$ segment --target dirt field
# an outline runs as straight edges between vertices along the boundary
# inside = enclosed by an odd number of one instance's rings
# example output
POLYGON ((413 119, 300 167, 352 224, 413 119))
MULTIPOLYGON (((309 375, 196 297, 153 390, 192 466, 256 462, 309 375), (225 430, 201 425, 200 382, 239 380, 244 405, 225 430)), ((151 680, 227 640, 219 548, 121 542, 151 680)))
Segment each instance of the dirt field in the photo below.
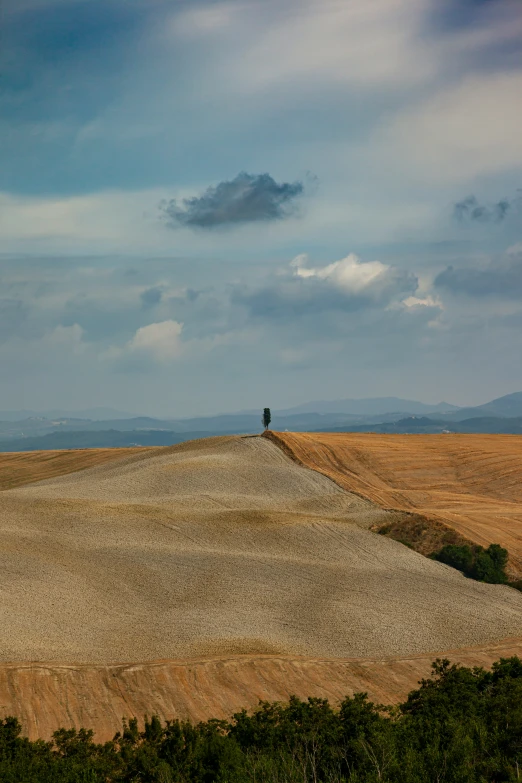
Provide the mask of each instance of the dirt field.
POLYGON ((151 453, 155 449, 147 448, 107 448, 103 449, 85 449, 46 451, 0 453, 0 490, 4 490, 67 474, 110 462, 120 460, 124 457, 137 453, 151 453))
POLYGON ((339 657, 411 654, 479 644, 522 632, 522 594, 502 586, 485 585, 468 580, 452 569, 426 559, 395 542, 363 529, 389 517, 380 508, 344 491, 318 472, 302 469, 265 438, 231 437, 202 440, 128 458, 70 475, 0 493, 0 620, 4 630, 0 658, 4 662, 33 661, 106 664, 156 659, 231 654, 276 654, 339 657))
POLYGON ((275 437, 301 463, 332 478, 337 484, 370 500, 382 507, 412 511, 443 522, 471 541, 484 545, 498 543, 507 548, 514 568, 520 573, 522 569, 522 436, 450 434, 446 435, 389 435, 349 433, 277 433, 275 437))
MULTIPOLYGON (((145 715, 157 714, 162 720, 177 718, 198 721, 213 718, 228 718, 235 712, 256 707, 260 700, 287 700, 293 693, 303 699, 311 696, 328 698, 333 705, 357 692, 366 692, 375 703, 395 703, 404 699, 410 690, 416 688, 420 679, 429 676, 434 655, 421 655, 386 659, 364 658, 351 660, 260 655, 161 661, 117 666, 44 665, 40 664, 0 665, 0 715, 16 715, 31 738, 51 738, 52 732, 61 727, 95 727, 97 741, 110 740, 121 727, 123 718, 137 717, 141 726, 145 715)), ((469 666, 489 666, 501 657, 522 656, 522 637, 466 650, 449 651, 445 657, 469 666)))
MULTIPOLYGON (((163 717, 181 716, 196 719, 230 714, 238 708, 256 705, 258 698, 285 698, 290 694, 327 696, 335 701, 361 687, 379 701, 400 700, 429 670, 432 659, 450 649, 472 648, 452 655, 455 660, 488 664, 500 655, 522 650, 522 594, 503 586, 479 584, 368 529, 372 525, 396 521, 402 517, 343 489, 321 473, 301 467, 269 439, 237 436, 202 440, 162 449, 122 450, 115 461, 0 493, 0 620, 3 629, 0 662, 0 714, 17 714, 33 736, 47 736, 60 725, 94 725, 103 739, 119 728, 121 717, 155 711, 163 717), (500 650, 497 641, 512 637, 500 650)), ((72 471, 84 458, 101 461, 99 450, 92 456, 80 452, 57 454, 52 469, 72 471)), ((42 469, 40 460, 27 453, 24 458, 42 469)), ((32 475, 19 463, 18 479, 32 475)))

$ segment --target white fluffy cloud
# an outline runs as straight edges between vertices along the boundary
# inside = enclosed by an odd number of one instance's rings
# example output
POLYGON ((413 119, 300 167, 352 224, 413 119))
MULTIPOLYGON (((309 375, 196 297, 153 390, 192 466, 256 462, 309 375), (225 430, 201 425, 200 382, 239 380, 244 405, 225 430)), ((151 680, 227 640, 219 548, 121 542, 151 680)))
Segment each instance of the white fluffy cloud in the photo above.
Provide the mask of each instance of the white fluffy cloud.
POLYGON ((323 267, 311 267, 305 266, 309 258, 305 255, 299 255, 292 261, 290 265, 294 271, 294 276, 302 278, 315 278, 319 280, 327 281, 349 293, 360 294, 370 289, 389 272, 390 267, 378 261, 363 262, 353 252, 346 257, 323 267))
POLYGON ((183 350, 182 338, 183 324, 173 320, 168 320, 163 322, 153 323, 139 328, 125 347, 124 353, 151 358, 162 363, 168 363, 180 357, 183 350))

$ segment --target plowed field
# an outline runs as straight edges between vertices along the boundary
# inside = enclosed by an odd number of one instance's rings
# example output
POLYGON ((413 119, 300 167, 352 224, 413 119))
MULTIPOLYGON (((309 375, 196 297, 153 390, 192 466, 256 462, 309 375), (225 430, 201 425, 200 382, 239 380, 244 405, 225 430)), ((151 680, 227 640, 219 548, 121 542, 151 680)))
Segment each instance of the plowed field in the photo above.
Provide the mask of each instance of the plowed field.
MULTIPOLYGON (((333 705, 357 692, 367 692, 370 699, 378 703, 396 703, 404 699, 422 678, 428 677, 435 655, 423 655, 383 659, 375 658, 345 659, 260 655, 161 661, 109 666, 48 665, 36 664, 0 665, 0 715, 16 715, 31 738, 50 738, 59 727, 90 727, 95 729, 97 741, 110 740, 122 726, 122 718, 136 717, 142 726, 144 715, 156 714, 163 720, 178 718, 198 721, 213 718, 228 718, 235 712, 256 707, 260 700, 284 701, 294 694, 304 699, 311 697, 328 698, 333 705)), ((522 656, 522 637, 472 648, 449 651, 446 655, 452 662, 488 668, 501 657, 522 656)))
POLYGON ((385 508, 412 511, 443 522, 469 540, 482 545, 497 543, 507 548, 513 565, 520 572, 522 568, 522 437, 513 435, 446 434, 442 435, 390 435, 350 433, 277 433, 274 437, 298 462, 331 478, 340 486, 385 508))
POLYGON ((75 449, 69 450, 0 453, 0 490, 5 490, 47 479, 53 478, 122 459, 133 454, 143 454, 153 452, 153 448, 134 448, 75 449))
MULTIPOLYGON (((267 438, 238 436, 206 439, 163 449, 111 451, 107 463, 0 492, 0 623, 0 714, 18 714, 31 734, 47 736, 60 725, 92 725, 103 739, 119 727, 120 717, 155 712, 164 717, 182 716, 196 719, 229 714, 262 698, 285 698, 291 693, 328 696, 334 700, 362 687, 378 700, 401 699, 420 676, 428 675, 430 660, 448 650, 463 649, 482 663, 498 657, 498 641, 510 637, 506 650, 519 650, 522 630, 522 594, 505 586, 480 584, 387 538, 371 532, 369 527, 400 519, 403 512, 390 512, 344 488, 315 470, 304 469, 267 438)), ((105 453, 59 453, 44 469, 72 471, 89 460, 104 462, 105 453)), ((35 477, 42 477, 42 460, 25 453, 21 462, 34 460, 35 477)), ((20 484, 29 477, 17 455, 20 484)))

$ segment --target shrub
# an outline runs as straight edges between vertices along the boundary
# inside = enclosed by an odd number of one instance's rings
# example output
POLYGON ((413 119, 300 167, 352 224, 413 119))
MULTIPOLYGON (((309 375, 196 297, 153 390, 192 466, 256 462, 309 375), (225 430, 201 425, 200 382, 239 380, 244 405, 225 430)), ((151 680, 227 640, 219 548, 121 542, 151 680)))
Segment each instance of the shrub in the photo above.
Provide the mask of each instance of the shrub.
POLYGON ((473 552, 469 546, 445 545, 439 552, 434 554, 435 559, 460 571, 468 576, 473 564, 473 552))
POLYGON ((446 545, 438 552, 431 556, 438 561, 446 564, 460 571, 470 578, 487 583, 504 584, 508 582, 505 570, 508 558, 508 551, 497 544, 492 544, 486 549, 478 545, 473 547, 468 546, 446 545))

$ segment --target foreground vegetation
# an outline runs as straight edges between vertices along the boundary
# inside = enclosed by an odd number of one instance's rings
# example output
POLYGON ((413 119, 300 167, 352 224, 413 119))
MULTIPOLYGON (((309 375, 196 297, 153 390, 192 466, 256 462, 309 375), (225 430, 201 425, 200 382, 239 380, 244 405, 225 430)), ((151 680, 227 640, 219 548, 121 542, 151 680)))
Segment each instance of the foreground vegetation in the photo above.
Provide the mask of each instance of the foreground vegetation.
POLYGON ((163 725, 156 716, 146 722, 142 733, 133 719, 109 743, 95 744, 92 731, 63 729, 55 733, 52 742, 33 741, 22 737, 20 726, 14 717, 0 721, 0 782, 5 783, 103 783, 124 782, 191 783, 320 783, 387 783, 496 783, 522 780, 522 661, 515 657, 497 661, 489 671, 459 667, 446 660, 435 661, 431 679, 424 680, 402 705, 391 708, 371 704, 363 693, 344 700, 339 709, 333 709, 325 699, 291 700, 287 705, 262 703, 253 714, 237 713, 230 722, 214 720, 196 725, 172 720, 163 725))

